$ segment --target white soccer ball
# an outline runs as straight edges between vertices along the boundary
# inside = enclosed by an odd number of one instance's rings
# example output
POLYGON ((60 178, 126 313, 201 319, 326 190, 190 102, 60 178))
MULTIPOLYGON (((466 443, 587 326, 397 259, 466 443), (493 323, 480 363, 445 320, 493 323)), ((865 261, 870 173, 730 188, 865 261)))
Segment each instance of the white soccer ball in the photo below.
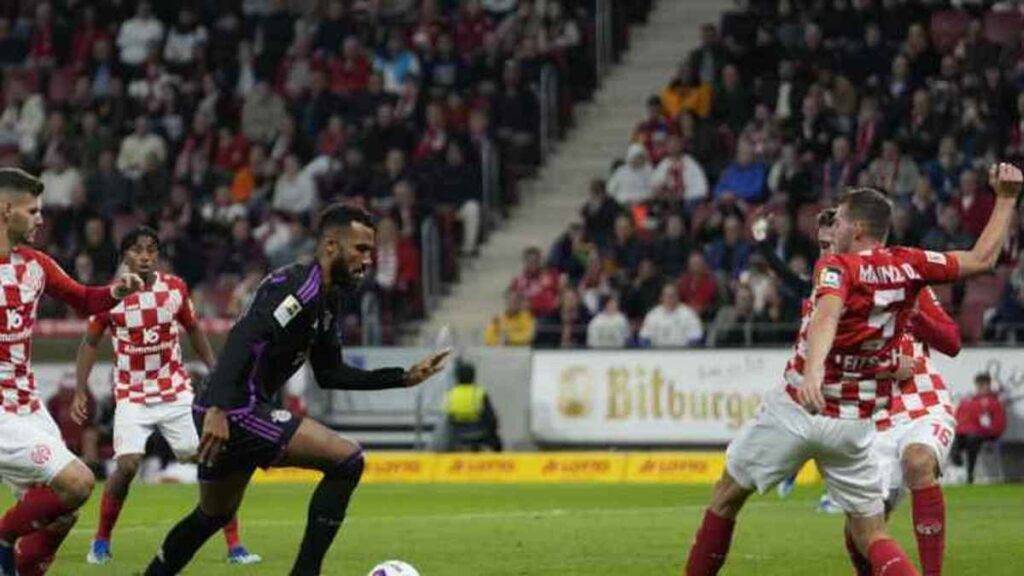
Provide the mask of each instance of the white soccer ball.
POLYGON ((388 560, 374 567, 367 576, 420 576, 420 573, 413 567, 407 563, 397 560, 388 560))

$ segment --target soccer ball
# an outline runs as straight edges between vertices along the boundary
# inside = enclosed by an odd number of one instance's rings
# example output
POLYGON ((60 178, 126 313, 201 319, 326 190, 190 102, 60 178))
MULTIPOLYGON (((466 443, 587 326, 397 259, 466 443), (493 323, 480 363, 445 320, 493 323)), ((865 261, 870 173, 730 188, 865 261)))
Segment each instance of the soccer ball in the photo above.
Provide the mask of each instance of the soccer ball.
POLYGON ((404 562, 397 560, 388 560, 374 567, 367 576, 420 576, 419 572, 412 566, 404 562))

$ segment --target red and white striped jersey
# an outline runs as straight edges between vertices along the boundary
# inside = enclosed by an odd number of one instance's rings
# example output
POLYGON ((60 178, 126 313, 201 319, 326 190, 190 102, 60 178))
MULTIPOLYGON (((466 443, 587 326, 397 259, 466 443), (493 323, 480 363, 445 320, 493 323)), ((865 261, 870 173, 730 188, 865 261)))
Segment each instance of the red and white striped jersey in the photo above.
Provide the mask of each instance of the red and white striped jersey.
POLYGON ((44 292, 65 302, 81 312, 90 313, 108 309, 116 303, 108 287, 86 287, 75 282, 48 256, 29 247, 14 247, 7 258, 0 258, 0 404, 6 413, 25 414, 37 411, 41 406, 31 365, 31 337, 36 317, 38 301, 44 292))
POLYGON ((197 323, 186 284, 178 277, 157 272, 151 284, 142 290, 127 297, 108 312, 98 314, 90 318, 88 331, 98 337, 109 327, 112 332, 116 362, 113 379, 113 391, 116 401, 126 400, 133 403, 152 404, 190 400, 192 392, 190 378, 182 359, 179 325, 190 331, 197 323))
POLYGON ((930 360, 930 350, 928 345, 915 340, 911 335, 907 334, 900 344, 900 354, 913 357, 913 376, 898 383, 892 390, 893 395, 888 412, 879 412, 875 419, 877 430, 884 430, 894 425, 931 415, 953 418, 954 410, 950 394, 940 374, 934 370, 930 360))

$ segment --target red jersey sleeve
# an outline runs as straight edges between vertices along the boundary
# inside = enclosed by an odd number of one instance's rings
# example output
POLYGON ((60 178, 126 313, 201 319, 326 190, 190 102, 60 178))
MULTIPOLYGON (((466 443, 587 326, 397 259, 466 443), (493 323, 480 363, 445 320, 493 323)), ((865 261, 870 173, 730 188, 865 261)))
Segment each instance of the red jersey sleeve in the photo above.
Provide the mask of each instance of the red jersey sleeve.
POLYGON ((815 267, 814 276, 814 292, 813 297, 815 301, 826 295, 835 295, 845 302, 847 298, 852 280, 851 274, 845 261, 837 255, 829 255, 820 259, 815 267))
POLYGON ((949 283, 958 279, 960 266, 958 259, 952 252, 937 252, 904 247, 902 255, 903 261, 911 266, 925 284, 949 283))
POLYGON ((176 290, 179 290, 183 300, 176 316, 177 322, 188 331, 192 331, 197 326, 198 322, 188 288, 184 281, 176 277, 174 281, 176 290))
POLYGON ((110 324, 109 312, 100 312, 89 317, 87 325, 87 335, 94 337, 101 337, 110 324))
POLYGON ((45 277, 45 293, 64 302, 83 315, 94 314, 108 310, 117 304, 117 300, 113 297, 108 286, 99 287, 87 286, 80 284, 67 275, 55 261, 44 253, 34 250, 30 252, 43 269, 45 277))
POLYGON ((918 293, 916 312, 913 323, 912 333, 918 341, 925 343, 946 355, 953 357, 959 353, 962 344, 959 327, 955 321, 945 312, 931 288, 927 287, 918 293))

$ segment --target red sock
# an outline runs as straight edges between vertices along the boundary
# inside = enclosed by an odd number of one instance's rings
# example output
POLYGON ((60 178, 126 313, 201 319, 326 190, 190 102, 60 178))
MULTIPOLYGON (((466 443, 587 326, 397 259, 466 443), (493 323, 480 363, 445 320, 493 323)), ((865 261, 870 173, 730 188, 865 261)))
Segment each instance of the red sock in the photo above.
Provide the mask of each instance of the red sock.
POLYGON ((234 516, 222 529, 229 551, 234 548, 239 546, 241 544, 239 534, 239 528, 237 516, 234 516))
POLYGON ((67 520, 63 522, 59 520, 55 524, 28 534, 19 539, 16 545, 16 565, 18 576, 41 576, 46 573, 63 541, 69 533, 75 522, 75 516, 66 516, 67 520))
POLYGON ((26 491, 20 501, 8 510, 0 521, 0 540, 12 544, 20 537, 35 531, 67 513, 74 510, 65 505, 50 487, 32 487, 26 491))
POLYGON ((94 538, 97 540, 103 540, 110 541, 112 532, 119 517, 124 501, 120 500, 104 491, 102 496, 100 508, 100 518, 94 538))
POLYGON ((844 532, 846 546, 851 562, 854 567, 857 576, 872 576, 872 570, 870 562, 860 553, 855 544, 849 531, 844 532))
POLYGON ((731 542, 735 521, 718 516, 708 509, 703 518, 702 524, 697 533, 691 549, 686 567, 685 576, 713 576, 718 573, 725 561, 731 542))
POLYGON ((874 541, 868 549, 868 555, 873 571, 874 576, 921 576, 895 540, 887 538, 874 541))
POLYGON ((936 485, 912 491, 912 513, 914 530, 917 541, 920 559, 924 576, 941 576, 944 551, 945 532, 944 528, 945 510, 943 495, 940 485, 936 485))

